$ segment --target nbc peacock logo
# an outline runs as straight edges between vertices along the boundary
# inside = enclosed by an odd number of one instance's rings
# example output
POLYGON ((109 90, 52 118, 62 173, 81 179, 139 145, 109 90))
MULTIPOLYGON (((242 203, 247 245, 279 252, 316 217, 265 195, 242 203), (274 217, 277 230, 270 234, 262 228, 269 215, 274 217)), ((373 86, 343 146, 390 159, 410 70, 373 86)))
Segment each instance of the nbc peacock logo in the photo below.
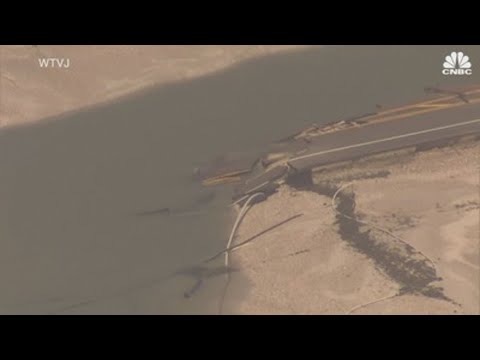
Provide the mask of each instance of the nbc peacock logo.
POLYGON ((453 52, 446 56, 443 64, 443 68, 442 73, 445 75, 472 75, 472 68, 471 70, 472 65, 469 60, 471 59, 462 52, 453 52))

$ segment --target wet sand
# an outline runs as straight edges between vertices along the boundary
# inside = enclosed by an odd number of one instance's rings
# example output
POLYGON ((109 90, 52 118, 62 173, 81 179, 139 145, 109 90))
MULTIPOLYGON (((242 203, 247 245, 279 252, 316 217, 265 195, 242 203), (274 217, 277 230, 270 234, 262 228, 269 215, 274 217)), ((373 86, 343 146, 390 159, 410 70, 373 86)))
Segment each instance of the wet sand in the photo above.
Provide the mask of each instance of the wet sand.
POLYGON ((226 302, 226 312, 237 314, 479 314, 479 286, 479 159, 480 149, 478 143, 463 143, 452 147, 417 153, 404 152, 388 156, 381 156, 313 173, 314 183, 318 185, 333 184, 337 186, 353 183, 340 192, 354 196, 354 213, 357 219, 372 226, 361 224, 352 239, 342 232, 342 220, 332 206, 332 198, 306 189, 296 189, 283 184, 278 193, 251 208, 239 229, 237 243, 295 214, 304 214, 290 223, 263 235, 247 245, 233 252, 233 260, 243 271, 239 274, 234 274, 226 302), (358 241, 371 241, 368 248, 358 241), (389 235, 376 228, 385 229, 393 235, 389 235), (402 263, 395 263, 395 259, 400 259, 402 263))

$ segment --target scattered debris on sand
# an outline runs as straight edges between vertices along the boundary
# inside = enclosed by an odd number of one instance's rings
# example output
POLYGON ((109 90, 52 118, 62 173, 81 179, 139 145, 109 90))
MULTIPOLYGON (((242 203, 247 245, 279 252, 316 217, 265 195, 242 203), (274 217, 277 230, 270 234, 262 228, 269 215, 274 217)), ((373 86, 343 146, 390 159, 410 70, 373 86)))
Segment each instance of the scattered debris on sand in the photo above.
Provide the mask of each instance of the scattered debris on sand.
POLYGON ((416 153, 412 152, 376 157, 339 166, 314 170, 310 179, 290 179, 265 201, 252 207, 240 226, 235 243, 240 243, 287 217, 302 212, 303 216, 277 229, 257 237, 255 241, 232 251, 233 263, 242 271, 232 275, 233 283, 227 296, 225 312, 239 314, 477 314, 479 310, 479 181, 480 147, 478 142, 465 142, 453 146, 416 153))

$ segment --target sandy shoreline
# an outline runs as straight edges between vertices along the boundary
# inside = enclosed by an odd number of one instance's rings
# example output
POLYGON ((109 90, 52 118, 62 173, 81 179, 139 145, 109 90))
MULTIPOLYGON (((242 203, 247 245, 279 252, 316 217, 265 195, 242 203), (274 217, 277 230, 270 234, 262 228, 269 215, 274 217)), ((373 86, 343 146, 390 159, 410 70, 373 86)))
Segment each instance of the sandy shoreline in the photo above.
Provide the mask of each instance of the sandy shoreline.
POLYGON ((243 61, 279 52, 305 48, 301 46, 260 45, 244 46, 213 45, 197 46, 126 46, 120 45, 99 46, 52 46, 46 45, 36 46, 27 45, 23 46, 0 46, 0 127, 26 124, 50 117, 115 100, 127 95, 159 85, 190 79, 221 70, 243 61), (50 58, 69 59, 71 65, 67 68, 40 68, 38 58, 50 58))
POLYGON ((330 196, 282 185, 279 191, 267 200, 252 207, 243 220, 236 239, 238 243, 295 215, 302 215, 268 232, 232 253, 233 260, 242 273, 233 275, 225 307, 226 313, 245 314, 478 314, 480 305, 479 286, 479 205, 479 161, 480 147, 478 143, 463 143, 449 148, 435 149, 425 152, 400 154, 362 161, 334 169, 313 173, 314 184, 354 184, 345 193, 354 194, 354 211, 358 219, 391 232, 392 236, 365 225, 359 227, 361 237, 346 239, 341 235, 336 211, 332 208, 330 196), (411 268, 394 268, 393 256, 400 256, 401 262, 411 264, 411 268), (363 248, 356 241, 365 241, 368 237, 376 239, 373 248, 363 248))
MULTIPOLYGON (((353 216, 369 225, 361 224, 353 235, 348 234, 352 224, 339 221, 338 213, 331 205, 331 195, 306 189, 296 189, 285 184, 266 201, 255 205, 248 213, 241 225, 236 240, 236 244, 270 229, 250 243, 232 253, 232 262, 242 271, 233 273, 225 304, 225 313, 242 314, 479 314, 480 218, 480 144, 464 143, 450 148, 438 149, 416 154, 405 152, 395 156, 344 164, 340 167, 314 173, 314 184, 340 186, 350 184, 342 193, 346 200, 353 200, 353 216), (413 263, 412 274, 394 264, 400 257, 413 263), (373 227, 387 229, 397 240, 373 227), (364 240, 372 241, 365 247, 364 240)), ((246 60, 279 52, 304 48, 291 46, 61 46, 0 46, 0 128, 39 123, 52 117, 106 103, 159 86, 191 79, 222 70, 246 60), (41 69, 38 64, 38 57, 70 58, 70 69, 41 69)))

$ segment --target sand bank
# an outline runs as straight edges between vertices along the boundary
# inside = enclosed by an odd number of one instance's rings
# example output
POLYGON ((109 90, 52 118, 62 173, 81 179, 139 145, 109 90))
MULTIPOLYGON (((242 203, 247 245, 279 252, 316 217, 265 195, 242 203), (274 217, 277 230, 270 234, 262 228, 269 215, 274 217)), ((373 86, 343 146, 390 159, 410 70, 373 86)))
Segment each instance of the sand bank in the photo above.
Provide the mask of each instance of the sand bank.
POLYGON ((210 45, 200 46, 129 46, 118 45, 71 46, 27 45, 23 46, 0 46, 0 126, 9 126, 29 123, 47 117, 116 99, 122 96, 150 87, 177 81, 190 79, 220 70, 245 60, 278 52, 302 48, 302 46, 282 46, 278 45, 264 46, 257 45, 247 46, 210 45), (50 58, 69 59, 69 68, 42 68, 39 64, 39 58, 50 58))
POLYGON ((225 306, 227 313, 250 314, 478 314, 480 301, 479 292, 479 238, 479 160, 480 148, 478 143, 467 143, 420 153, 405 152, 392 156, 380 157, 314 173, 314 183, 339 186, 352 183, 344 190, 354 201, 352 210, 356 219, 362 221, 356 234, 345 232, 341 219, 332 205, 332 196, 284 185, 267 200, 252 207, 242 223, 235 241, 239 243, 295 215, 302 215, 268 232, 232 253, 232 259, 242 271, 233 275, 225 306))

